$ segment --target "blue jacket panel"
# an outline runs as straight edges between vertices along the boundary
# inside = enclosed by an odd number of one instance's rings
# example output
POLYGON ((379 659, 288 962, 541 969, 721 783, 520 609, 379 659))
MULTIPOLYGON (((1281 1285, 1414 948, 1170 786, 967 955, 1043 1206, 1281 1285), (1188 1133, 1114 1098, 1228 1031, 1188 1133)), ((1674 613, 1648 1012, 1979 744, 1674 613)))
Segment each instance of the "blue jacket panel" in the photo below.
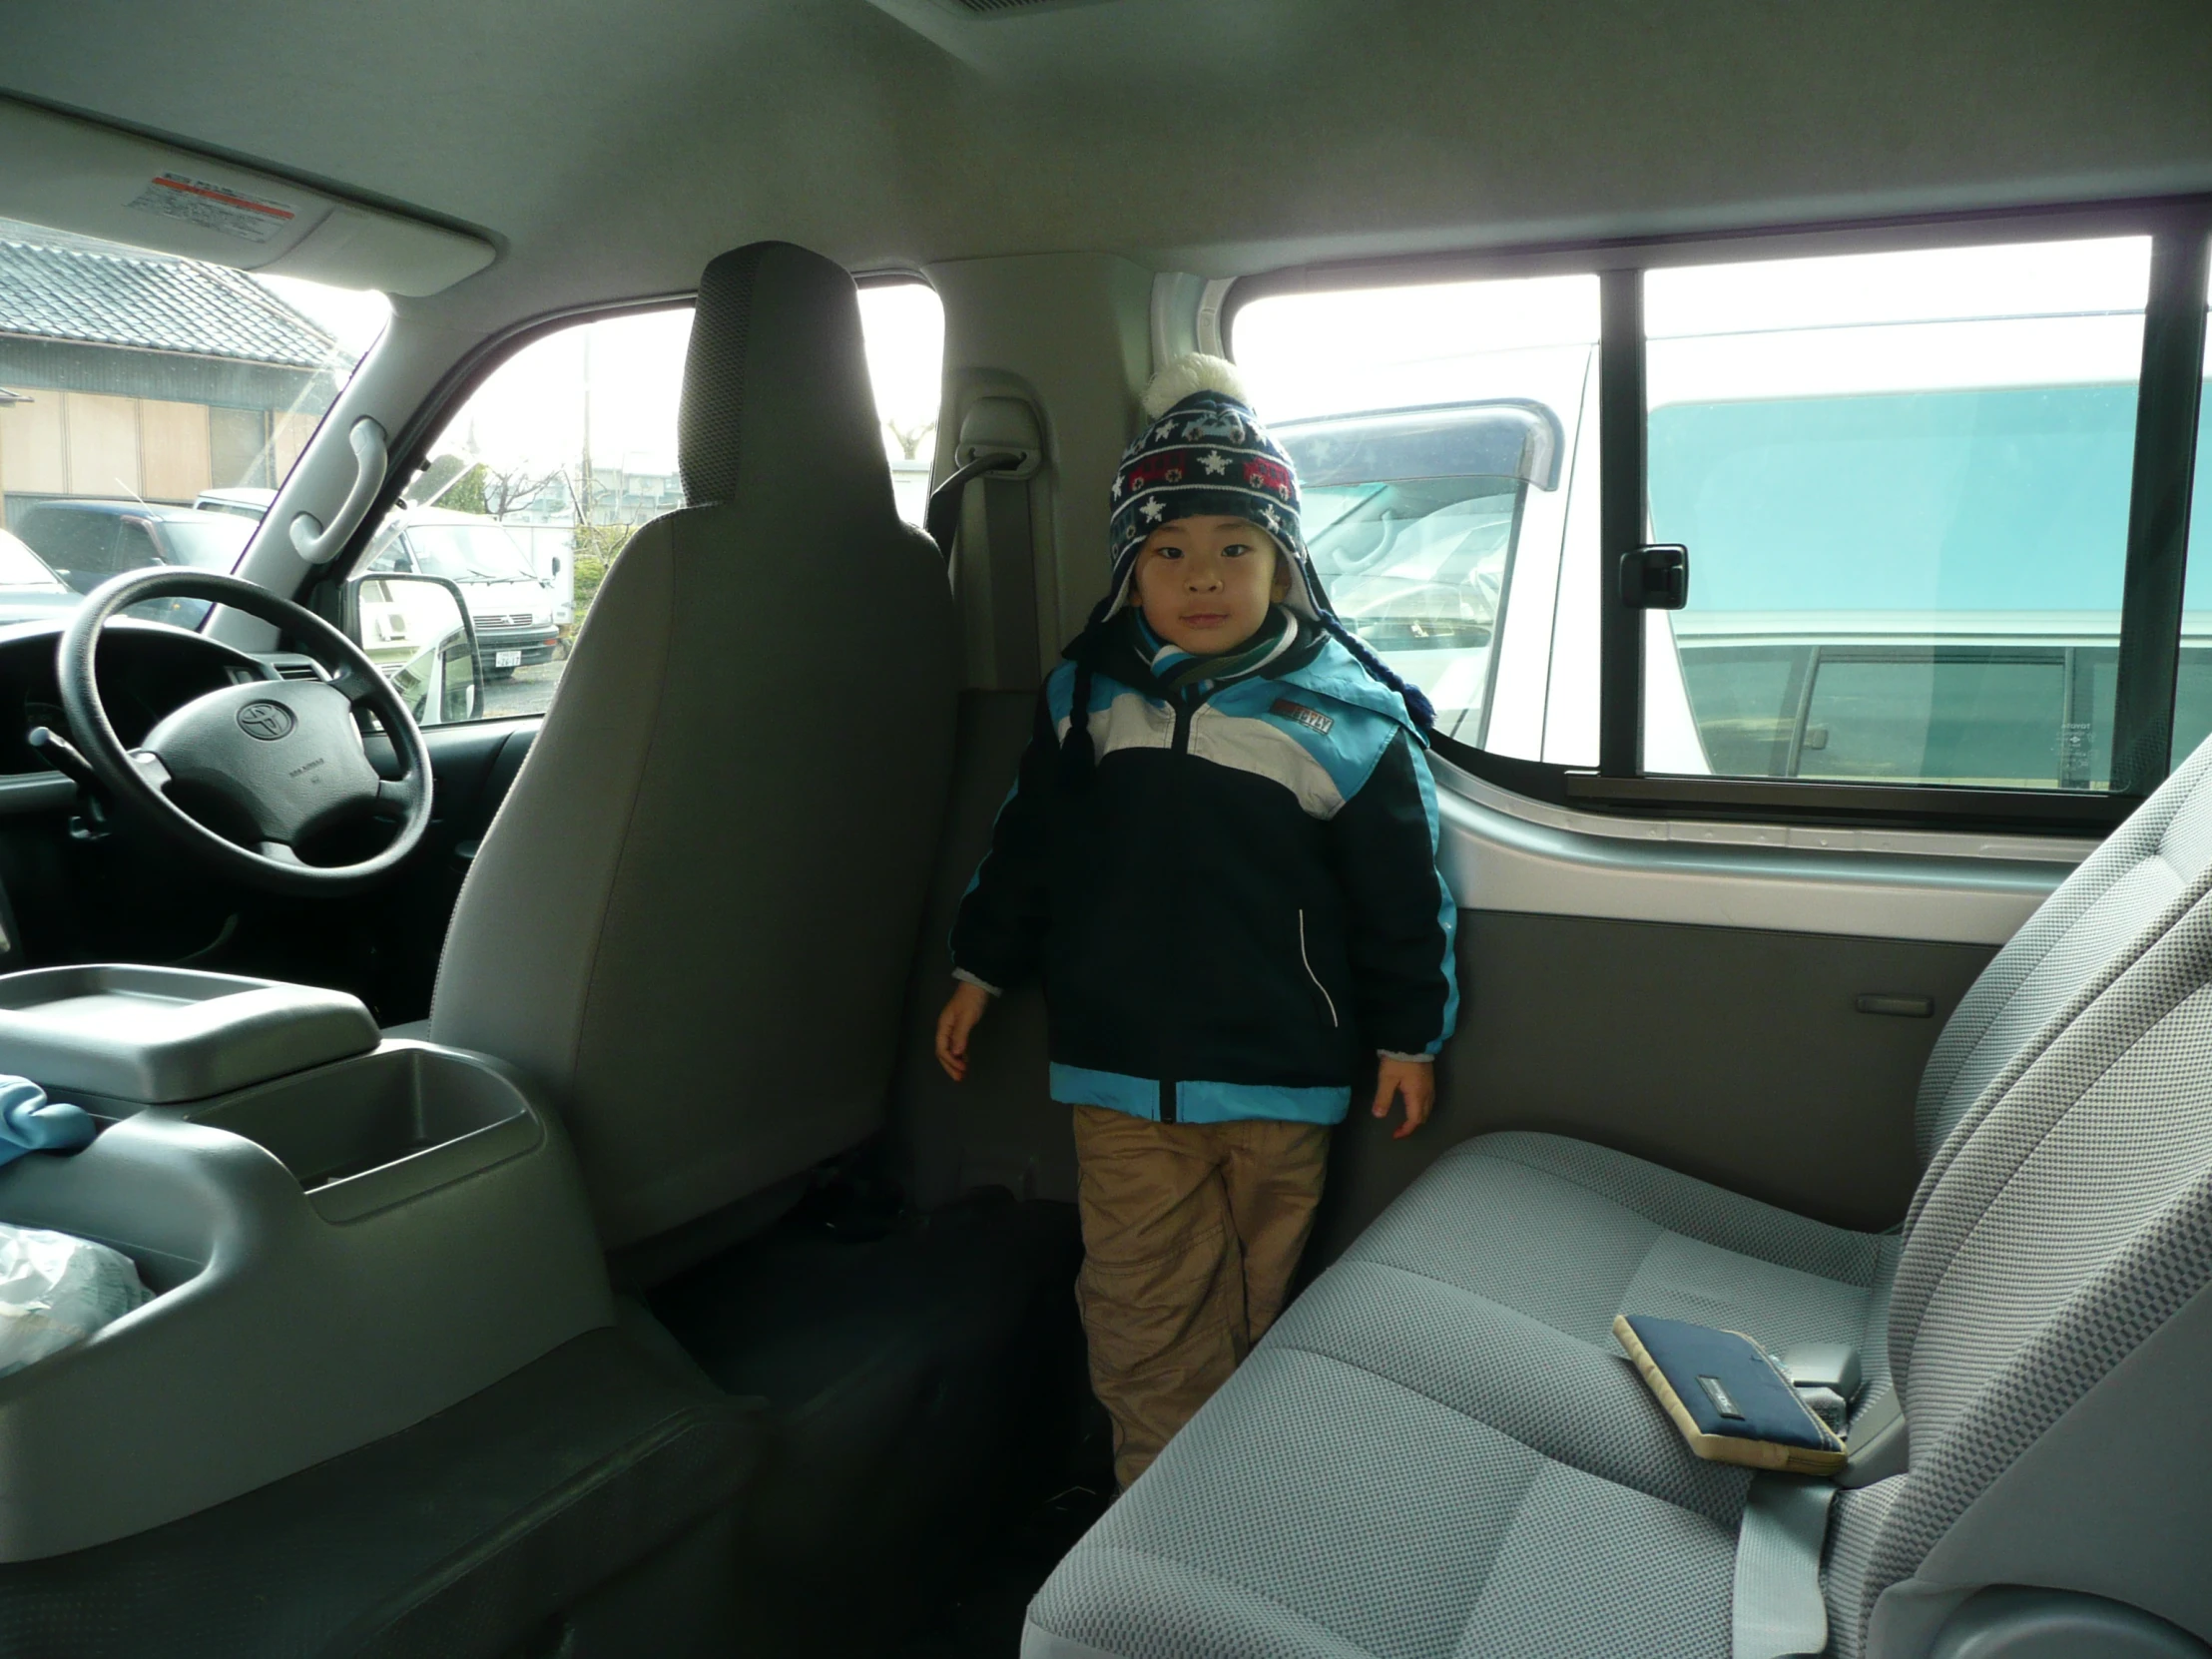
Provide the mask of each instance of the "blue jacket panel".
POLYGON ((1040 696, 1031 743, 953 928, 955 968, 995 988, 1042 976, 1049 1006, 1054 1097, 1176 1122, 1268 1118, 1334 1123, 1344 1117, 1354 1080, 1370 1053, 1435 1054, 1455 1024, 1454 903, 1435 866, 1439 822, 1423 744, 1399 701, 1326 634, 1306 638, 1248 679, 1176 689, 1158 680, 1124 629, 1110 629, 1053 672, 1040 696), (1078 695, 1084 698, 1089 757, 1066 743, 1078 695))

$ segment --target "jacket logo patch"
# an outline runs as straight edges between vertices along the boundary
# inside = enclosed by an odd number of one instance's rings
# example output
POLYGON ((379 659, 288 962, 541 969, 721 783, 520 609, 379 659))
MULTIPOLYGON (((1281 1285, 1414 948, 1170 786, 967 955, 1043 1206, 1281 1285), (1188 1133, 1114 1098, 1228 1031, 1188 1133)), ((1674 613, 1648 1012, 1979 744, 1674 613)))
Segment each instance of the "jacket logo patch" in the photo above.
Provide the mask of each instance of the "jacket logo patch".
POLYGON ((1270 712, 1278 716, 1295 721, 1320 735, 1327 735, 1334 727, 1334 718, 1286 698, 1279 698, 1272 704, 1270 712))

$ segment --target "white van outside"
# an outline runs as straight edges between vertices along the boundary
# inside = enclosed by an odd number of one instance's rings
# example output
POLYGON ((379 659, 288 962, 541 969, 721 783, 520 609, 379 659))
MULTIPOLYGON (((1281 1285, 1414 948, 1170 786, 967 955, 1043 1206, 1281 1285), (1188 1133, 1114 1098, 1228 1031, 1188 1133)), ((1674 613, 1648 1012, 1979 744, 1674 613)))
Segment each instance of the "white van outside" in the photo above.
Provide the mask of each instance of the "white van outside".
MULTIPOLYGON (((1725 317, 1647 340, 1649 539, 1690 548, 1690 606, 1648 615, 1645 762, 1652 773, 2091 789, 2107 783, 2142 317, 2086 308, 2079 313, 1823 326, 1755 326, 1725 317)), ((1543 393, 1281 423, 1276 430, 1302 470, 1309 543, 1341 614, 1387 662, 1435 701, 1442 735, 1507 756, 1587 766, 1597 755, 1599 565, 1595 345, 1567 344, 1514 354, 1512 382, 1543 393)), ((2212 593, 2192 569, 2183 632, 2176 736, 2212 726, 2212 593)))
POLYGON ((551 661, 559 644, 560 578, 568 572, 568 560, 560 551, 549 552, 549 567, 542 574, 527 536, 491 517, 418 506, 394 516, 378 534, 363 570, 369 573, 420 574, 445 578, 458 584, 467 601, 487 679, 509 679, 518 668, 551 661))

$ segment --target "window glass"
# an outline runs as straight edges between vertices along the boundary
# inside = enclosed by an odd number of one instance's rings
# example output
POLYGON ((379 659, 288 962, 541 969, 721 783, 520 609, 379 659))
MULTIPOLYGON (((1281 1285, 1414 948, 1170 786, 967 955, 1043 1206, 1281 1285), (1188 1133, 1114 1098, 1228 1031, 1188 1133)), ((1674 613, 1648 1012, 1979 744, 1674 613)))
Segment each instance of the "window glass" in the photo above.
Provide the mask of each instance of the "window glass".
POLYGON ((1649 772, 2067 789, 2108 788, 2116 660, 2149 243, 2139 238, 1652 271, 1646 277, 1649 534, 1690 547, 1690 606, 1650 615, 1644 750, 1649 772))
POLYGON ((860 287, 859 300, 869 371, 898 510, 906 520, 918 526, 924 523, 936 442, 936 425, 941 394, 944 326, 941 302, 933 288, 916 280, 874 281, 860 287))
MULTIPOLYGON (((66 594, 81 595, 115 572, 158 562, 230 570, 318 422, 389 317, 384 297, 236 270, 0 220, 0 509, 7 530, 66 594)), ((56 613, 55 587, 19 578, 20 552, 0 593, 0 622, 56 613)), ((163 620, 196 621, 206 607, 159 600, 163 620)))
POLYGON ((1596 751, 1596 277, 1573 276, 1262 297, 1236 311, 1232 345, 1260 412, 1299 466, 1307 541, 1334 606, 1353 630, 1436 704, 1440 734, 1511 755, 1583 763, 1596 751), (1578 478, 1589 498, 1587 513, 1567 509, 1578 478))
MULTIPOLYGON (((577 324, 531 342, 492 371, 431 442, 426 465, 372 537, 361 570, 440 578, 457 585, 470 613, 484 670, 474 718, 528 716, 546 710, 607 568, 639 528, 684 505, 675 432, 693 310, 686 306, 577 324)), ((926 506, 941 369, 943 317, 934 290, 917 281, 864 285, 859 303, 872 381, 898 508, 918 524, 926 506)), ((379 584, 393 598, 378 607, 370 655, 391 674, 425 660, 435 641, 418 637, 412 619, 434 613, 407 600, 408 584, 379 584)), ((430 699, 426 721, 471 718, 456 701, 430 699)))
POLYGON ((2172 758, 2176 767, 2212 734, 2212 326, 2208 330, 2199 412, 2175 709, 2172 758))

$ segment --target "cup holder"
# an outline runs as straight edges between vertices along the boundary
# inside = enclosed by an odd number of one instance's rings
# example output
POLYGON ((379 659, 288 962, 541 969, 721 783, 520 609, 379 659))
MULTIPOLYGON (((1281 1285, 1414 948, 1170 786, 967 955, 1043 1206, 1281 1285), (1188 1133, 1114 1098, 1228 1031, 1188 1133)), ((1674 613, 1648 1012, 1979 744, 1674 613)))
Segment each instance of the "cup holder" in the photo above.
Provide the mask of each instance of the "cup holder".
POLYGON ((427 1048, 393 1044, 370 1056, 257 1087, 190 1115, 192 1121, 249 1139, 276 1156, 327 1219, 343 1219, 456 1178, 535 1144, 540 1132, 523 1099, 503 1076, 468 1058, 427 1048))

